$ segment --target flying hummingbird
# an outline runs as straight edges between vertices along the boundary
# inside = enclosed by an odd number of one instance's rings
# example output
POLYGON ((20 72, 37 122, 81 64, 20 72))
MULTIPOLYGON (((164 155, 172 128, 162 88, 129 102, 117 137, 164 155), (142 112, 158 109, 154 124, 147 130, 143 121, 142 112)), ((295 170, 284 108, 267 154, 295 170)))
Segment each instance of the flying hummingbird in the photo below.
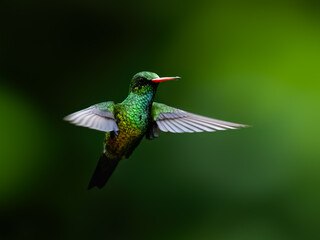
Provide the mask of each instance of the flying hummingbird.
POLYGON ((89 184, 88 189, 96 186, 100 189, 104 186, 121 159, 129 157, 145 135, 147 139, 152 139, 159 136, 159 131, 176 133, 193 132, 213 132, 218 130, 236 129, 247 125, 228 122, 210 118, 194 114, 172 107, 160 103, 154 102, 155 93, 160 82, 178 79, 181 77, 159 77, 156 73, 144 71, 134 75, 131 81, 129 89, 129 94, 123 102, 115 104, 113 101, 99 103, 69 115, 63 119, 77 125, 105 132, 104 149, 89 184))

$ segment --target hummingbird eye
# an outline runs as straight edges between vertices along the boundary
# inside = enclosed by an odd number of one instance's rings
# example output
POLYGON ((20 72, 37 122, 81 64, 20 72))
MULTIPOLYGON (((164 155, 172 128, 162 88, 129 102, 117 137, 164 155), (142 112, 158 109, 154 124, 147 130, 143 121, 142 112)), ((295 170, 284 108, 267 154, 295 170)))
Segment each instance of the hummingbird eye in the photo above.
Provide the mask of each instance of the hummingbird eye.
POLYGON ((139 79, 137 80, 142 81, 140 82, 147 80, 143 77, 139 77, 139 79))

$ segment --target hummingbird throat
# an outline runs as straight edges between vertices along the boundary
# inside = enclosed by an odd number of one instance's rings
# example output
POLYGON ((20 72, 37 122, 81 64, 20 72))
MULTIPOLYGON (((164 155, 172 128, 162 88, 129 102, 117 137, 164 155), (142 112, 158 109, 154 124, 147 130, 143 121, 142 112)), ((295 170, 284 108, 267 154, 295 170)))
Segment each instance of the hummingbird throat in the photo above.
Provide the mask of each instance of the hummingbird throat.
POLYGON ((139 86, 132 89, 131 88, 128 97, 122 102, 125 104, 131 105, 131 107, 134 106, 140 109, 149 110, 150 110, 153 102, 157 87, 157 85, 152 86, 150 85, 146 85, 142 86, 139 86))

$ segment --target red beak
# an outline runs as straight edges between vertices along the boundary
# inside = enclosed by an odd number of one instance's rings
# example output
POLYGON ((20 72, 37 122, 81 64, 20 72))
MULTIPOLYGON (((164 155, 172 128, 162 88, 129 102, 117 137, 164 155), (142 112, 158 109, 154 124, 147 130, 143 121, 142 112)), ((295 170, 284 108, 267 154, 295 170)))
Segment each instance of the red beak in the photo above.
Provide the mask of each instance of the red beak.
POLYGON ((152 79, 151 81, 158 83, 160 82, 172 80, 180 79, 180 77, 176 76, 178 77, 163 77, 152 79))

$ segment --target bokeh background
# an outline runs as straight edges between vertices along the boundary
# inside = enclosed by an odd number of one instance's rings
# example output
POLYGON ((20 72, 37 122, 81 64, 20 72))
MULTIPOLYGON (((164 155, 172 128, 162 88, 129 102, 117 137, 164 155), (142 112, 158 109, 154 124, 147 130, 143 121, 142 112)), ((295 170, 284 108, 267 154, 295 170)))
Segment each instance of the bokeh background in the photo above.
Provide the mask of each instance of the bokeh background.
POLYGON ((180 1, 68 1, 64 0, 46 1, 29 0, 25 1, 1 1, 0 13, 0 239, 184 239, 255 240, 320 239, 320 147, 319 143, 320 95, 320 7, 317 1, 180 1), (105 188, 87 191, 87 185, 102 149, 103 133, 73 126, 61 120, 65 115, 100 102, 110 100, 120 103, 126 96, 132 75, 143 70, 155 71, 162 76, 181 76, 182 80, 160 84, 156 100, 185 110, 225 120, 249 124, 252 128, 224 132, 193 134, 161 134, 161 138, 151 141, 144 140, 129 159, 121 162, 105 188))

